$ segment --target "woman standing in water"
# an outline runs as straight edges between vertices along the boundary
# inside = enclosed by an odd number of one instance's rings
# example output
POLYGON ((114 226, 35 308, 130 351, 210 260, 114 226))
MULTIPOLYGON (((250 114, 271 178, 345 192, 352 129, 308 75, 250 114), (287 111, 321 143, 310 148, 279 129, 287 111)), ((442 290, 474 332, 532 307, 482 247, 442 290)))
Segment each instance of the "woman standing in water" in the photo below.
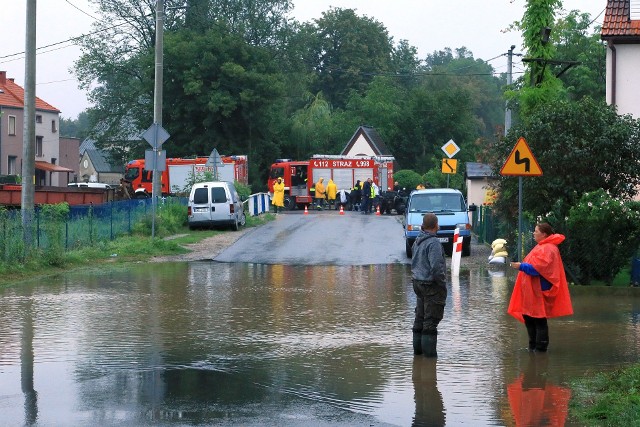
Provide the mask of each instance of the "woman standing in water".
POLYGON ((511 262, 511 266, 519 271, 508 308, 508 313, 525 324, 529 338, 529 350, 546 352, 549 342, 547 319, 574 314, 572 306, 563 264, 558 247, 565 239, 564 235, 555 233, 550 225, 546 223, 538 223, 532 235, 537 244, 521 262, 511 262))

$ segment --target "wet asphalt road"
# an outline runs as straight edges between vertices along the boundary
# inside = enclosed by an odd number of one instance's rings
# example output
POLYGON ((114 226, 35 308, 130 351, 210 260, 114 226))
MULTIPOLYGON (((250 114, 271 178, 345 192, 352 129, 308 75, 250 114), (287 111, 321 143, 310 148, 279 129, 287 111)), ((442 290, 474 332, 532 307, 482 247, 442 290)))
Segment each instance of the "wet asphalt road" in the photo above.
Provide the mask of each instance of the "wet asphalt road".
POLYGON ((410 263, 406 256, 401 215, 364 215, 359 212, 344 212, 343 216, 336 211, 324 211, 311 211, 306 215, 299 211, 279 213, 276 220, 250 231, 234 244, 214 258, 215 261, 294 265, 358 265, 410 263))

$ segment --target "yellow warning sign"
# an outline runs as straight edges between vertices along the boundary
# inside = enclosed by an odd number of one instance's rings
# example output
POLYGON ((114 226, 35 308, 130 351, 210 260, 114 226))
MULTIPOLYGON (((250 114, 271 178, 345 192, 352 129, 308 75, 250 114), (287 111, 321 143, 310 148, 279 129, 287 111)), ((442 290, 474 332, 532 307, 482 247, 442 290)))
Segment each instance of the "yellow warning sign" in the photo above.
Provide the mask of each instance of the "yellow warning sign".
POLYGON ((442 164, 441 169, 442 173, 447 174, 456 174, 457 168, 457 159, 450 159, 446 158, 448 159, 442 159, 442 164))
POLYGON ((543 172, 524 138, 521 136, 503 166, 500 173, 504 176, 541 176, 543 172))

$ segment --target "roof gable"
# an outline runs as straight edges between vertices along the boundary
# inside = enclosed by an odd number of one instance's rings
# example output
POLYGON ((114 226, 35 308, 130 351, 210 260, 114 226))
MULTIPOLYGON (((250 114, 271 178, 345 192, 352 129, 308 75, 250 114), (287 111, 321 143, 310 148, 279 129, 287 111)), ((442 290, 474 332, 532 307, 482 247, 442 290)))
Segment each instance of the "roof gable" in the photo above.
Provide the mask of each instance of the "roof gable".
MULTIPOLYGON (((604 19, 601 31, 601 38, 607 40, 611 39, 618 40, 640 41, 640 21, 639 19, 631 19, 631 12, 632 0, 608 0, 604 19)), ((640 5, 636 0, 633 0, 634 14, 634 18, 637 14, 637 9, 640 5)))
POLYGON ((123 173, 122 167, 117 167, 111 164, 109 161, 107 153, 101 150, 95 149, 87 149, 85 153, 91 161, 96 172, 101 173, 123 173))
MULTIPOLYGON (((7 79, 6 75, 6 71, 0 71, 0 106, 7 107, 11 107, 20 109, 24 109, 24 89, 15 83, 13 79, 7 79)), ((56 112, 61 113, 58 109, 37 97, 35 98, 35 106, 36 110, 56 112)))
POLYGON ((348 143, 342 151, 340 155, 355 155, 360 154, 350 152, 361 137, 365 139, 367 144, 369 145, 375 156, 392 156, 386 145, 375 129, 369 126, 360 126, 356 131, 348 143))

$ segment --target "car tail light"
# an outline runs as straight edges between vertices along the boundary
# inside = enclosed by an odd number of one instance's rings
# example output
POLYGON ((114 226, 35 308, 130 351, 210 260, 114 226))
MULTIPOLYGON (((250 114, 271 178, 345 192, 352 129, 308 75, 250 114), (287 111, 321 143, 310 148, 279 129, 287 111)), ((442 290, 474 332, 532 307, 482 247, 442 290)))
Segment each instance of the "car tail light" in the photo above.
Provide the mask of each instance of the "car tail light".
POLYGON ((235 213, 235 208, 234 204, 230 204, 230 212, 231 214, 235 213))
POLYGON ((192 216, 192 207, 190 206, 188 206, 188 216, 192 216))

